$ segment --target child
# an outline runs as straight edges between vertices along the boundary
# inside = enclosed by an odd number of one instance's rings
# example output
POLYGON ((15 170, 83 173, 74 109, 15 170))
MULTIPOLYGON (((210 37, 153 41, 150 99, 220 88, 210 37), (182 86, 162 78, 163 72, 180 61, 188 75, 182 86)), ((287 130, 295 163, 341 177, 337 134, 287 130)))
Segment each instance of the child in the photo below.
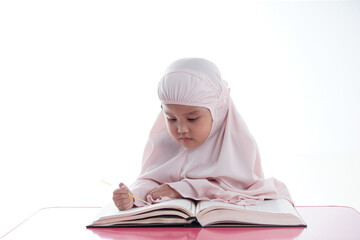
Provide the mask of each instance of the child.
POLYGON ((237 111, 229 94, 229 89, 226 82, 222 79, 219 71, 213 63, 204 59, 194 58, 179 59, 169 66, 159 84, 158 91, 162 109, 152 129, 144 151, 141 172, 137 179, 130 188, 121 183, 113 193, 113 201, 119 210, 125 210, 137 206, 144 206, 143 202, 129 196, 132 194, 151 203, 163 201, 172 198, 188 198, 196 200, 207 200, 228 202, 241 205, 258 204, 265 199, 271 199, 284 198, 292 202, 290 195, 285 185, 274 178, 264 179, 257 145, 241 116, 237 111))

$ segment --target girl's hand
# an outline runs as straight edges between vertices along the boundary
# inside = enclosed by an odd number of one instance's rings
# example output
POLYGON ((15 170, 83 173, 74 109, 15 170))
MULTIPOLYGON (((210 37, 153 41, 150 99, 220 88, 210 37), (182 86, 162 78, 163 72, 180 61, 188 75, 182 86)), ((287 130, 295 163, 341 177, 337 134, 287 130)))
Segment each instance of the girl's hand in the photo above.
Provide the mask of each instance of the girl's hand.
POLYGON ((181 198, 182 196, 175 190, 166 184, 162 184, 162 185, 149 191, 148 195, 153 196, 151 197, 155 200, 161 197, 177 198, 181 198))
POLYGON ((120 211, 123 210, 131 209, 134 205, 134 200, 130 195, 131 192, 130 191, 126 185, 122 183, 120 183, 118 188, 113 192, 113 200, 116 206, 120 211))

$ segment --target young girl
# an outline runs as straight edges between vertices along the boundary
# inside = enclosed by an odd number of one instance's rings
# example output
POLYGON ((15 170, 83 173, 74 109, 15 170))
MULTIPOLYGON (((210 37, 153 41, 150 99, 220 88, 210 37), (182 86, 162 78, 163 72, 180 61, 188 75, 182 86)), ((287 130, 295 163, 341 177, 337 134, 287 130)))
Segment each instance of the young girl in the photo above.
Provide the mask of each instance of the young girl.
POLYGON ((236 109, 229 94, 229 89, 226 82, 222 79, 219 71, 213 63, 205 59, 193 58, 179 59, 169 66, 157 87, 162 109, 152 129, 144 151, 141 172, 137 179, 130 188, 121 183, 113 193, 113 201, 119 210, 125 210, 137 206, 144 206, 143 202, 133 198, 131 194, 151 203, 167 200, 173 198, 188 198, 196 200, 205 200, 220 201, 243 205, 258 204, 267 199, 284 198, 292 202, 290 195, 285 185, 274 178, 264 179, 257 145, 241 116, 236 109))

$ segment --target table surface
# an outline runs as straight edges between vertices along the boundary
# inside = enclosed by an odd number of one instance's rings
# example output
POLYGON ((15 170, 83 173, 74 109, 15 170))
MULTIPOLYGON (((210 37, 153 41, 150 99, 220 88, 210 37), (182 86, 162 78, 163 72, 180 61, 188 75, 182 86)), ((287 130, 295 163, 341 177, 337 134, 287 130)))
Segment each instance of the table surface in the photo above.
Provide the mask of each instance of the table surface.
POLYGON ((53 207, 40 209, 1 238, 7 240, 14 239, 118 239, 151 240, 151 239, 164 240, 172 239, 173 240, 198 240, 227 239, 272 239, 280 240, 287 239, 324 239, 328 240, 335 239, 360 239, 360 213, 354 209, 349 207, 331 206, 321 206, 317 207, 295 207, 307 224, 307 228, 299 227, 255 227, 233 228, 186 228, 178 227, 156 228, 95 228, 87 229, 85 226, 91 222, 99 210, 99 207, 53 207))

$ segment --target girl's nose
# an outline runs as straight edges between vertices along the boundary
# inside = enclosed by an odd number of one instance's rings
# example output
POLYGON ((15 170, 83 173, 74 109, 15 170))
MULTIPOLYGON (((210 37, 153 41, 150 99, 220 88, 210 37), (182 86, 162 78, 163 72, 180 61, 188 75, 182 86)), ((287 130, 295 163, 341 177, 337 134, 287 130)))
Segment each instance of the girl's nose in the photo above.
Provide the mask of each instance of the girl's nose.
POLYGON ((179 123, 178 126, 178 133, 185 133, 189 132, 189 130, 186 124, 179 123))

